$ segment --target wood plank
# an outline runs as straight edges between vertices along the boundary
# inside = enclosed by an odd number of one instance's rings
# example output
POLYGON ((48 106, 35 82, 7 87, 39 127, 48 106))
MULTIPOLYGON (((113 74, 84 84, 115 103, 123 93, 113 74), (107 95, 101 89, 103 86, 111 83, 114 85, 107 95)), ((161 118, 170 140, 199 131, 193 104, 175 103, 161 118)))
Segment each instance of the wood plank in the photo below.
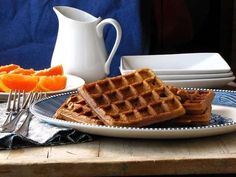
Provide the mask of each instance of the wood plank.
POLYGON ((236 154, 236 132, 234 133, 233 133, 226 135, 220 137, 220 140, 226 151, 226 153, 232 154, 236 154))
POLYGON ((120 162, 113 161, 97 162, 96 160, 88 162, 80 161, 76 162, 50 163, 46 163, 38 165, 37 163, 21 166, 23 165, 17 163, 9 165, 10 164, 1 165, 0 173, 4 176, 33 176, 35 177, 48 176, 52 177, 57 176, 65 176, 69 177, 78 176, 119 176, 152 175, 166 175, 170 174, 174 175, 179 174, 206 174, 235 173, 236 162, 236 158, 230 158, 219 160, 218 158, 214 159, 204 158, 206 159, 179 159, 163 160, 135 159, 135 157, 132 161, 120 162))
POLYGON ((85 158, 93 158, 98 156, 99 146, 100 141, 98 140, 96 140, 92 142, 74 144, 72 145, 56 146, 52 146, 48 155, 48 159, 53 160, 58 160, 62 159, 63 160, 68 159, 72 161, 72 159, 85 158))
POLYGON ((23 162, 21 163, 27 163, 31 161, 32 159, 36 159, 37 156, 37 161, 45 161, 45 159, 47 159, 48 154, 50 150, 50 147, 35 147, 33 148, 26 148, 13 150, 9 151, 9 154, 7 158, 8 162, 12 161, 16 161, 19 160, 23 162))
POLYGON ((52 147, 30 148, 8 151, 8 156, 7 151, 3 151, 6 155, 1 157, 3 161, 5 156, 9 163, 12 159, 15 163, 18 159, 22 161, 26 159, 35 159, 35 154, 37 154, 37 162, 44 161, 46 159, 50 162, 63 160, 64 162, 68 157, 69 161, 74 161, 73 156, 76 160, 76 158, 88 159, 95 157, 99 157, 99 159, 103 159, 118 158, 120 161, 132 159, 136 157, 151 159, 167 159, 175 157, 180 158, 185 157, 195 158, 195 156, 200 157, 223 157, 227 154, 235 153, 235 149, 236 145, 235 141, 235 133, 234 133, 223 136, 219 136, 207 138, 183 140, 146 140, 130 139, 108 138, 101 138, 93 142, 85 143, 81 143, 72 145, 56 146, 52 147))
POLYGON ((124 157, 127 159, 134 157, 146 157, 150 158, 154 157, 161 158, 165 157, 165 160, 168 156, 169 158, 176 157, 195 156, 195 155, 203 157, 214 154, 225 154, 227 150, 225 148, 223 144, 222 146, 221 136, 215 136, 217 137, 205 138, 191 139, 185 140, 187 139, 181 140, 152 140, 122 139, 112 139, 106 138, 101 142, 100 151, 100 157, 124 157))
POLYGON ((1 150, 0 153, 0 161, 3 160, 7 159, 9 155, 10 151, 11 150, 1 150))
MULTIPOLYGON (((201 158, 207 157, 212 158, 219 157, 223 157, 227 154, 235 153, 236 148, 235 137, 235 133, 223 136, 219 136, 207 138, 203 138, 183 140, 146 140, 130 139, 108 138, 101 138, 93 142, 86 143, 82 143, 71 145, 58 146, 39 148, 30 148, 15 150, 10 151, 7 157, 9 164, 10 161, 17 162, 18 159, 22 161, 26 159, 35 160, 35 154, 37 154, 37 162, 45 162, 45 158, 49 162, 70 160, 67 162, 73 161, 78 158, 86 160, 97 157, 102 161, 105 159, 112 159, 116 158, 122 161, 131 160, 136 157, 159 160, 176 158, 184 158, 188 157, 190 158, 203 157, 201 158)), ((3 156, 0 160, 4 160, 3 156)))

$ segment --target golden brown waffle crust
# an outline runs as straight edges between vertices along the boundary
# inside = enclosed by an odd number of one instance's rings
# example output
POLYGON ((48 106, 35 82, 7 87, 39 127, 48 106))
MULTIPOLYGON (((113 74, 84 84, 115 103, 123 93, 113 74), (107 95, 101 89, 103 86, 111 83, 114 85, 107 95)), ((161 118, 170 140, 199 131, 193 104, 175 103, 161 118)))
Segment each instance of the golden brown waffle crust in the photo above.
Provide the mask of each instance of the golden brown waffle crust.
POLYGON ((81 96, 79 95, 80 94, 76 95, 73 94, 68 97, 56 112, 54 115, 55 118, 58 119, 72 122, 76 122, 80 123, 96 125, 104 125, 103 123, 88 106, 81 96))
POLYGON ((203 114, 209 106, 210 106, 215 95, 215 93, 211 90, 193 90, 183 89, 172 86, 168 86, 169 90, 177 96, 184 107, 186 111, 186 114, 203 114))
POLYGON ((186 114, 178 118, 171 121, 167 122, 167 124, 177 125, 192 126, 197 126, 208 125, 211 117, 211 106, 215 93, 211 90, 193 90, 183 89, 171 86, 167 86, 175 95, 179 97, 180 101, 183 105, 186 111, 186 114))
POLYGON ((85 100, 90 107, 96 112, 98 116, 106 125, 115 126, 131 126, 140 127, 164 121, 168 120, 173 119, 182 115, 185 114, 185 110, 182 105, 177 98, 150 69, 141 69, 134 72, 126 75, 109 78, 81 86, 78 90, 81 95, 85 100))
POLYGON ((166 123, 170 125, 171 124, 176 126, 180 125, 181 126, 202 126, 209 125, 211 116, 211 110, 212 110, 211 106, 207 108, 204 113, 200 114, 196 115, 198 114, 192 115, 186 114, 182 116, 179 117, 179 118, 172 120, 166 123))

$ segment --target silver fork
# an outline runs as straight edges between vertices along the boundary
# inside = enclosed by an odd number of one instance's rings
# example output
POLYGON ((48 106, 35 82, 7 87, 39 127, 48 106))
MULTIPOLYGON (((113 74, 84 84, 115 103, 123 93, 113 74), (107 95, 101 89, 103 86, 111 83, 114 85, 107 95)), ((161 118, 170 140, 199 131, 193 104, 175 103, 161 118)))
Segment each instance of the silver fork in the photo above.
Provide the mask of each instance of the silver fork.
MULTIPOLYGON (((17 90, 13 91, 11 90, 8 97, 6 109, 6 114, 8 115, 5 121, 2 126, 3 126, 10 122, 13 116, 14 115, 20 110, 21 104, 20 106, 21 98, 22 93, 19 91, 15 91, 17 90)), ((25 92, 23 92, 23 101, 25 98, 25 92)))
MULTIPOLYGON (((15 133, 24 137, 26 137, 28 135, 30 122, 33 116, 33 115, 30 111, 28 106, 27 111, 27 116, 22 124, 15 132, 15 133)), ((33 102, 43 98, 46 97, 46 93, 39 92, 41 93, 35 93, 32 98, 30 102, 31 105, 33 102)))
MULTIPOLYGON (((6 123, 2 125, 2 132, 13 132, 15 129, 17 125, 17 124, 22 116, 27 110, 28 106, 29 103, 32 98, 33 94, 33 92, 30 92, 28 96, 23 100, 23 103, 21 107, 19 106, 20 107, 16 106, 20 109, 19 110, 16 114, 14 118, 12 118, 14 113, 13 111, 12 115, 8 118, 6 119, 9 119, 5 121, 6 123)), ((13 108, 17 101, 17 105, 20 105, 20 100, 17 100, 20 99, 20 97, 18 97, 18 99, 14 99, 13 100, 13 108)))

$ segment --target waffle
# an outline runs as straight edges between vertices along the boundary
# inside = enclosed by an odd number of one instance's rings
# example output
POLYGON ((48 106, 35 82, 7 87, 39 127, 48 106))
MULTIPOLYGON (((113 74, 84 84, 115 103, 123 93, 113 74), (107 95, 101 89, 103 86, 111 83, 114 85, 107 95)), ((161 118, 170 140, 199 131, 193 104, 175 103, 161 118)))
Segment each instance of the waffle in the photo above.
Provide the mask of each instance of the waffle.
POLYGON ((198 126, 209 125, 210 120, 211 116, 211 105, 210 107, 206 109, 204 113, 200 114, 190 115, 191 114, 186 114, 176 119, 175 119, 165 122, 165 126, 170 126, 168 125, 175 126, 198 126))
POLYGON ((83 123, 97 125, 103 125, 103 123, 91 109, 86 103, 82 97, 78 94, 77 95, 73 94, 66 100, 56 112, 54 116, 55 118, 68 121, 83 123))
POLYGON ((168 86, 169 89, 177 96, 178 96, 180 101, 184 107, 186 111, 186 114, 172 121, 167 122, 167 124, 169 123, 175 125, 192 125, 197 126, 204 125, 208 125, 211 117, 211 103, 214 97, 214 92, 210 90, 186 90, 178 88, 172 86, 168 86))
POLYGON ((188 90, 177 88, 173 86, 168 86, 168 87, 172 93, 174 93, 179 99, 181 103, 184 107, 186 111, 186 114, 194 115, 195 114, 200 115, 198 114, 203 114, 210 105, 214 97, 214 92, 210 90, 188 90))
POLYGON ((162 82, 151 70, 147 69, 141 69, 129 74, 112 78, 108 78, 87 84, 83 85, 78 89, 80 94, 84 98, 88 105, 92 108, 105 125, 116 126, 131 126, 140 127, 164 121, 173 119, 182 115, 185 114, 185 110, 182 105, 178 99, 162 82))

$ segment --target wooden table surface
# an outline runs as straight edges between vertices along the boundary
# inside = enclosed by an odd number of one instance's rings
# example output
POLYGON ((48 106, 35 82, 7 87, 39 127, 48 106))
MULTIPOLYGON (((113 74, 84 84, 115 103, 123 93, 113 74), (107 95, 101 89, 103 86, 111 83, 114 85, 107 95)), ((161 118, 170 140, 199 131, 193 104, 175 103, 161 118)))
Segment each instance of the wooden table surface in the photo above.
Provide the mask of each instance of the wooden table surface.
POLYGON ((38 148, 28 148, 16 150, 5 151, 1 151, 0 156, 0 172, 1 176, 25 176, 44 177, 48 176, 52 177, 61 176, 71 177, 78 176, 133 176, 141 175, 192 174, 205 174, 236 173, 236 133, 232 133, 225 135, 196 139, 174 140, 150 140, 124 139, 101 137, 94 141, 89 143, 38 148))
MULTIPOLYGON (((88 176, 128 176, 149 175, 204 174, 223 174, 236 173, 236 132, 219 136, 193 139, 171 140, 162 140, 126 139, 103 137, 96 137, 93 142, 47 147, 27 148, 16 150, 0 151, 0 177, 10 176, 49 177, 63 176, 67 177, 88 176)), ((234 84, 227 88, 234 88, 234 84)))

